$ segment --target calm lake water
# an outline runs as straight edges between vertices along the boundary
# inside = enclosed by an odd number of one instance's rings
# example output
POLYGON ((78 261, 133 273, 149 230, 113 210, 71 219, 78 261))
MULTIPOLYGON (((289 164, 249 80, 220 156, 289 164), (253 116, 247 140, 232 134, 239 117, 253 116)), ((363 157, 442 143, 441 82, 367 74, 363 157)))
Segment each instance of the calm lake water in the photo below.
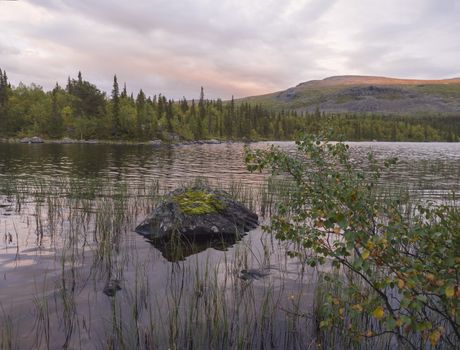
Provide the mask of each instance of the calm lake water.
MULTIPOLYGON (((258 189, 266 183, 266 174, 249 174, 244 165, 242 143, 227 144, 165 147, 113 145, 38 145, 0 144, 0 258, 0 343, 11 342, 13 348, 238 348, 307 348, 312 338, 312 328, 302 310, 312 310, 314 295, 313 271, 307 269, 295 259, 285 256, 289 246, 275 241, 257 228, 235 244, 196 249, 197 254, 185 253, 179 259, 170 259, 163 249, 152 245, 132 230, 150 211, 154 203, 150 195, 158 189, 165 191, 200 177, 224 188, 258 189)), ((363 166, 367 152, 372 151, 379 160, 397 156, 400 160, 393 173, 384 176, 381 184, 391 188, 404 188, 421 200, 444 201, 453 192, 460 193, 460 143, 365 143, 349 143, 357 166, 363 166)), ((282 148, 293 152, 294 143, 276 142, 282 148)), ((254 143, 249 147, 266 147, 268 143, 254 143)))
MULTIPOLYGON (((117 145, 64 145, 44 144, 38 145, 0 144, 0 176, 13 176, 17 178, 40 178, 49 180, 58 177, 66 177, 84 179, 98 179, 120 181, 127 180, 132 186, 149 181, 159 181, 163 188, 174 188, 180 183, 186 182, 197 177, 205 178, 225 186, 232 182, 242 182, 249 185, 259 185, 266 177, 247 172, 244 163, 242 143, 233 144, 201 145, 191 145, 172 147, 133 146, 117 145)), ((398 156, 399 162, 394 172, 384 179, 388 184, 397 183, 404 184, 423 193, 428 197, 460 189, 460 143, 403 143, 381 142, 349 142, 353 156, 358 164, 365 159, 368 152, 373 152, 377 159, 384 159, 398 156)), ((295 145, 290 142, 273 142, 286 150, 295 150, 295 145)), ((268 143, 251 143, 251 147, 267 147, 268 143)))

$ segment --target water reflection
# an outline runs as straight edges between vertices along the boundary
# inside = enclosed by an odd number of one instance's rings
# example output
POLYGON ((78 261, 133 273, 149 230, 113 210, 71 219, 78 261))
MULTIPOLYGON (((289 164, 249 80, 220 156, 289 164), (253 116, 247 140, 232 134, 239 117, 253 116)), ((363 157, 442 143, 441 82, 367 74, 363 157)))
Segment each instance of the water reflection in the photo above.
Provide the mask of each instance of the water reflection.
POLYGON ((27 145, 19 144, 0 144, 0 176, 16 176, 50 178, 61 176, 81 178, 100 178, 106 180, 129 180, 133 186, 140 183, 159 180, 167 188, 174 188, 179 184, 201 176, 211 181, 227 183, 234 180, 243 180, 247 182, 256 184, 262 180, 263 176, 251 175, 246 171, 243 159, 243 144, 195 145, 154 147, 146 145, 97 145, 74 144, 65 145, 53 144, 27 145))
MULTIPOLYGON (((243 143, 211 145, 193 145, 154 147, 146 145, 100 145, 70 144, 66 145, 50 144, 25 145, 21 144, 0 144, 0 176, 10 176, 31 178, 46 178, 67 177, 121 181, 126 179, 133 186, 152 181, 159 181, 164 188, 172 189, 181 183, 189 181, 197 177, 202 177, 214 183, 228 184, 237 181, 256 186, 266 178, 263 174, 249 174, 245 169, 243 143)), ((399 162, 394 172, 384 176, 383 180, 389 184, 404 184, 411 188, 423 190, 428 195, 437 196, 439 191, 446 192, 460 189, 460 143, 406 143, 374 142, 349 142, 353 158, 358 166, 365 166, 368 152, 373 152, 377 159, 392 157, 399 157, 399 162)), ((292 151, 296 146, 290 142, 275 142, 274 144, 284 149, 292 151)), ((249 145, 254 148, 263 148, 269 145, 266 141, 249 145)))
POLYGON ((189 256, 202 252, 210 248, 220 251, 226 251, 231 247, 241 240, 244 235, 236 234, 237 235, 232 235, 205 237, 194 237, 176 236, 169 239, 147 238, 146 240, 154 246, 168 262, 175 262, 182 261, 189 256))

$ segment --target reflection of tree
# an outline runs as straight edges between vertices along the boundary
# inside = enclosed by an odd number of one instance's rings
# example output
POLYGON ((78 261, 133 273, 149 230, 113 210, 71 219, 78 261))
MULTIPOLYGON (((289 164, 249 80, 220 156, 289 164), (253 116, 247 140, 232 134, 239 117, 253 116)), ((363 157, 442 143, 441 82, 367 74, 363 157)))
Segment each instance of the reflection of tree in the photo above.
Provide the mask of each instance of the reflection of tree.
POLYGON ((55 174, 56 170, 60 170, 62 166, 62 149, 55 145, 37 144, 32 145, 14 144, 0 144, 0 173, 7 175, 22 175, 33 176, 52 173, 55 174))
POLYGON ((108 145, 94 145, 72 144, 70 145, 54 145, 53 149, 61 147, 64 151, 64 154, 70 164, 70 176, 79 176, 92 178, 99 177, 102 172, 107 168, 107 155, 108 145))
POLYGON ((175 153, 172 147, 165 147, 167 148, 163 148, 154 153, 159 156, 159 168, 161 169, 161 173, 168 179, 172 177, 173 176, 175 159, 175 153))

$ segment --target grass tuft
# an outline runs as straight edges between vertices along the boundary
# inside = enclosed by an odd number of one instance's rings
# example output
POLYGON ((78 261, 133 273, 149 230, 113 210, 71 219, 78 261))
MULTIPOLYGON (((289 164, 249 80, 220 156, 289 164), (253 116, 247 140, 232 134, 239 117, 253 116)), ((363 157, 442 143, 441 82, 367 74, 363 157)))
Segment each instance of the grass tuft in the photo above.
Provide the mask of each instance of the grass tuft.
POLYGON ((216 213, 223 209, 223 204, 221 200, 217 198, 214 194, 198 190, 188 190, 183 193, 176 195, 174 199, 178 204, 180 208, 185 214, 190 215, 203 215, 207 214, 216 213))

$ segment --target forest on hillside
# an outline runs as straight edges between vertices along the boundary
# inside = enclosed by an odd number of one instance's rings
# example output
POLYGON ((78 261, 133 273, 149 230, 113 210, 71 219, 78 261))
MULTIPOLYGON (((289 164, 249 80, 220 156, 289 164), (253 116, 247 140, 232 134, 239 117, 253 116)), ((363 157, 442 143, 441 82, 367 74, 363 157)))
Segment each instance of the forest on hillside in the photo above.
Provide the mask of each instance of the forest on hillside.
POLYGON ((167 140, 173 139, 196 140, 213 138, 223 140, 292 140, 301 131, 313 133, 329 128, 346 140, 413 141, 460 141, 460 116, 450 115, 416 116, 369 114, 325 114, 318 110, 312 113, 291 111, 273 111, 259 104, 251 104, 246 102, 214 100, 206 99, 202 87, 199 100, 172 100, 163 95, 148 96, 142 89, 136 94, 126 92, 126 83, 121 89, 115 75, 113 81, 113 88, 109 96, 95 85, 84 79, 79 71, 77 78, 69 78, 65 87, 57 85, 50 92, 35 84, 12 86, 8 80, 7 73, 0 69, 0 138, 17 138, 29 136, 39 136, 50 139, 59 139, 63 138, 140 141, 158 139, 167 140))

